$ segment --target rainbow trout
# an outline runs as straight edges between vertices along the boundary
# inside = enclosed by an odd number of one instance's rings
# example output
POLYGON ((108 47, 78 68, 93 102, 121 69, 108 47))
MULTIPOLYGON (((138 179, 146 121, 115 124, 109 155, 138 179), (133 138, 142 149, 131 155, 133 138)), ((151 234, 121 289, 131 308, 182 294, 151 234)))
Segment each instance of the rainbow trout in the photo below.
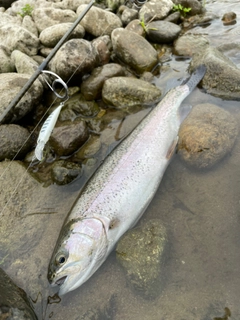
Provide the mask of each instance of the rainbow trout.
POLYGON ((87 281, 97 269, 101 266, 120 238, 126 231, 134 226, 140 218, 149 204, 157 190, 164 173, 174 152, 177 143, 180 124, 190 111, 190 108, 181 108, 181 103, 191 92, 203 77, 206 71, 205 65, 201 65, 195 71, 187 82, 169 91, 161 101, 117 147, 106 159, 86 185, 72 209, 63 226, 57 242, 49 265, 48 280, 52 286, 59 285, 59 296, 77 288, 87 281))

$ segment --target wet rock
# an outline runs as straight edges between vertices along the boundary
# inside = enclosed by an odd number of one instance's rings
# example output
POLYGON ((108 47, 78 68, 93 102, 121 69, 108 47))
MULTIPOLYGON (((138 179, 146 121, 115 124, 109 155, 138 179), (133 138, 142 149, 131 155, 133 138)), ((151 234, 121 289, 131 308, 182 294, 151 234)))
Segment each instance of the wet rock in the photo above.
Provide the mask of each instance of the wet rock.
POLYGON ((136 72, 141 73, 145 71, 151 71, 156 64, 158 60, 156 51, 147 40, 135 33, 121 28, 116 28, 112 33, 112 38, 113 50, 117 57, 125 63, 136 71, 136 72))
POLYGON ((103 86, 102 95, 103 101, 107 104, 117 107, 128 107, 135 106, 141 104, 148 104, 155 103, 160 100, 161 93, 160 89, 149 83, 145 81, 139 79, 122 77, 115 77, 105 81, 103 86))
POLYGON ((62 160, 58 161, 56 161, 52 167, 51 174, 53 182, 54 182, 59 185, 63 185, 67 184, 71 182, 78 177, 82 172, 82 168, 80 164, 62 160))
POLYGON ((98 63, 100 66, 105 64, 109 63, 110 59, 110 52, 112 49, 112 44, 109 36, 105 35, 106 36, 99 37, 95 39, 92 41, 92 45, 96 50, 98 54, 98 59, 99 63, 98 63))
POLYGON ((139 17, 144 19, 145 22, 147 22, 154 17, 155 20, 161 20, 165 18, 173 8, 173 2, 170 0, 164 0, 160 1, 156 0, 150 0, 143 5, 139 12, 139 17))
POLYGON ((91 135, 87 142, 84 145, 75 155, 74 159, 78 159, 82 160, 87 159, 94 157, 101 147, 101 140, 99 136, 97 135, 91 135))
MULTIPOLYGON (((0 74, 0 98, 1 102, 0 109, 0 115, 5 110, 12 100, 18 93, 28 80, 29 76, 24 74, 10 73, 0 74)), ((29 112, 30 112, 35 105, 38 104, 43 92, 42 85, 38 82, 35 81, 33 84, 25 94, 16 107, 9 112, 4 119, 4 122, 14 122, 20 119, 24 116, 29 112)))
MULTIPOLYGON (((73 23, 62 23, 60 24, 56 24, 45 29, 41 32, 39 38, 42 44, 47 47, 54 47, 65 34, 71 27, 73 23)), ((78 38, 83 38, 85 34, 85 31, 83 27, 79 24, 70 35, 69 39, 78 38)))
POLYGON ((39 31, 40 32, 41 32, 45 29, 56 24, 70 22, 74 22, 77 18, 77 16, 75 12, 71 10, 63 10, 51 7, 49 8, 44 7, 35 8, 32 14, 33 18, 33 19, 39 31))
POLYGON ((54 72, 60 76, 63 80, 67 81, 71 78, 72 80, 76 79, 80 80, 83 75, 90 72, 96 67, 98 63, 96 50, 89 41, 82 39, 73 39, 66 42, 58 51, 52 60, 49 64, 50 70, 54 72))
POLYGON ((87 140, 89 136, 88 128, 85 121, 79 120, 74 122, 66 121, 55 127, 52 134, 50 138, 50 143, 57 155, 62 156, 67 156, 78 150, 87 140))
POLYGON ((171 22, 165 21, 154 21, 150 23, 149 23, 146 30, 147 30, 147 37, 151 42, 158 43, 168 43, 172 42, 177 38, 181 31, 181 28, 177 25, 171 22))
POLYGON ((145 36, 145 31, 142 26, 141 27, 140 20, 138 19, 134 19, 136 20, 132 20, 125 28, 125 30, 128 30, 134 32, 139 35, 141 36, 145 36))
POLYGON ((13 72, 15 71, 15 68, 13 62, 11 60, 10 56, 11 54, 9 50, 5 47, 1 45, 0 46, 0 73, 4 73, 13 72))
POLYGON ((133 20, 138 18, 138 11, 134 9, 128 8, 127 8, 122 12, 121 16, 121 20, 124 26, 125 26, 133 20))
POLYGON ((182 159, 190 165, 196 168, 210 168, 222 159, 227 154, 231 151, 238 133, 238 126, 233 116, 226 111, 212 104, 205 103, 195 106, 180 128, 179 134, 178 153, 182 159))
POLYGON ((22 26, 22 27, 26 29, 30 32, 37 37, 38 37, 38 30, 31 16, 27 15, 23 17, 22 26))
POLYGON ((34 312, 27 297, 26 293, 13 282, 4 271, 0 267, 0 319, 4 320, 5 319, 12 320, 16 319, 21 320, 37 320, 37 317, 34 312))
POLYGON ((229 13, 225 13, 222 18, 223 24, 226 25, 231 25, 236 23, 236 17, 237 17, 236 13, 232 12, 227 12, 229 13))
POLYGON ((177 5, 179 4, 183 6, 181 7, 187 8, 191 8, 191 9, 188 13, 188 15, 194 15, 201 14, 203 10, 203 7, 201 1, 195 0, 173 0, 173 3, 177 5))
POLYGON ((120 240, 117 245, 116 252, 117 259, 123 267, 130 284, 133 288, 145 298, 154 298, 161 292, 163 275, 161 273, 161 268, 163 264, 163 255, 165 247, 166 247, 167 239, 166 229, 158 219, 152 219, 146 223, 127 232, 120 240))
POLYGON ((31 141, 27 138, 29 138, 29 134, 28 130, 18 125, 12 124, 8 125, 0 125, 0 161, 6 159, 12 159, 17 155, 17 159, 24 157, 27 153, 31 147, 31 141))
POLYGON ((201 64, 205 64, 207 68, 207 71, 202 81, 202 85, 207 92, 223 99, 229 99, 233 100, 236 99, 240 99, 240 87, 239 83, 240 75, 240 69, 237 68, 235 64, 217 49, 211 46, 205 47, 198 52, 194 54, 190 66, 190 73, 201 64))
POLYGON ((16 49, 21 51, 31 56, 32 55, 36 55, 38 51, 39 45, 39 40, 35 35, 24 28, 20 26, 13 24, 5 24, 7 25, 2 25, 0 29, 0 44, 8 48, 8 50, 12 51, 16 49))
POLYGON ((94 69, 90 76, 84 81, 82 82, 81 87, 81 91, 83 94, 86 100, 91 100, 100 99, 101 97, 102 88, 105 80, 109 79, 110 78, 120 76, 124 76, 124 68, 118 64, 112 63, 94 69))
POLYGON ((209 46, 209 41, 206 36, 195 34, 196 35, 190 34, 185 34, 177 39, 174 43, 174 51, 177 55, 188 56, 192 56, 200 50, 203 50, 209 46))
POLYGON ((59 118, 60 121, 64 121, 69 120, 73 121, 78 117, 87 117, 85 118, 91 117, 95 117, 98 113, 100 109, 97 103, 93 101, 86 101, 84 97, 81 93, 77 93, 70 97, 70 99, 65 103, 64 107, 61 112, 59 118))
MULTIPOLYGON (((111 33, 114 29, 122 26, 122 23, 120 19, 114 14, 110 12, 97 7, 92 7, 84 17, 81 21, 80 23, 84 28, 87 32, 95 36, 96 37, 106 35, 111 35, 111 33)), ((85 9, 87 5, 82 5, 78 7, 77 11, 77 15, 81 15, 79 14, 85 9)))

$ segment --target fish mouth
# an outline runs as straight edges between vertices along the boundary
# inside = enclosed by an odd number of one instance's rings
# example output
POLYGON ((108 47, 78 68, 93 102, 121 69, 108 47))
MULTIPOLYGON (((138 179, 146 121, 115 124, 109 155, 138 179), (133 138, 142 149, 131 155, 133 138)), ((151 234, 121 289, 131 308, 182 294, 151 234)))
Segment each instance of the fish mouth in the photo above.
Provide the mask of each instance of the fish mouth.
POLYGON ((60 286, 64 283, 67 278, 67 276, 64 276, 59 279, 55 281, 55 284, 59 286, 60 286))

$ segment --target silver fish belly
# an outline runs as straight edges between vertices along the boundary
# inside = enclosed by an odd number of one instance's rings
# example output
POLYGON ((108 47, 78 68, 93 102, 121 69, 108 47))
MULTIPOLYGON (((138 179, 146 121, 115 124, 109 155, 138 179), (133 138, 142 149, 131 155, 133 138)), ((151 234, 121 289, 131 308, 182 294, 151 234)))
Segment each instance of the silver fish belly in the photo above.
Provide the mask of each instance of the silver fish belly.
POLYGON ((60 285, 59 294, 62 295, 75 289, 88 280, 106 259, 120 237, 138 221, 149 204, 155 194, 177 144, 178 132, 181 122, 188 113, 190 108, 183 113, 180 106, 182 102, 195 87, 204 75, 207 69, 201 64, 191 76, 187 83, 170 90, 156 107, 150 113, 132 132, 106 159, 87 184, 70 213, 62 228, 49 265, 48 278, 52 286, 60 285))

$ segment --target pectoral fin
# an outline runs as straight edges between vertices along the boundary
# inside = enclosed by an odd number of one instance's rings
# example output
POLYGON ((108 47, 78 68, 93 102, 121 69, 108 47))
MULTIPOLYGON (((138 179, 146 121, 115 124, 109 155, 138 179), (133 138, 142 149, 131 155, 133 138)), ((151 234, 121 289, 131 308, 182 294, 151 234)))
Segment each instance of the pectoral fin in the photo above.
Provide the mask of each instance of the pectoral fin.
POLYGON ((169 161, 175 152, 179 137, 178 139, 178 135, 175 140, 174 140, 169 148, 167 153, 166 156, 166 157, 169 161))

